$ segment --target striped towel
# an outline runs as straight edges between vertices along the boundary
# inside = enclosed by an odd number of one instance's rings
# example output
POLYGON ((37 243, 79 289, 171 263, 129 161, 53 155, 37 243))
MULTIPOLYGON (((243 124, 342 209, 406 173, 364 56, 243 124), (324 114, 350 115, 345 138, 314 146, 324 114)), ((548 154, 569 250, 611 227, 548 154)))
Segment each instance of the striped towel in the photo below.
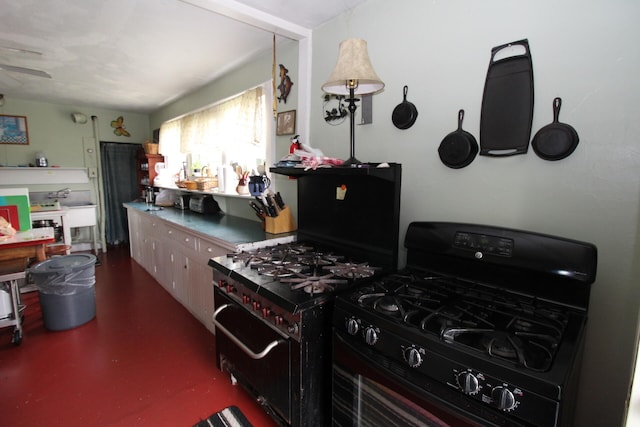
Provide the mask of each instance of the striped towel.
POLYGON ((237 406, 230 406, 214 414, 205 420, 199 422, 193 427, 252 427, 252 425, 246 418, 237 406))

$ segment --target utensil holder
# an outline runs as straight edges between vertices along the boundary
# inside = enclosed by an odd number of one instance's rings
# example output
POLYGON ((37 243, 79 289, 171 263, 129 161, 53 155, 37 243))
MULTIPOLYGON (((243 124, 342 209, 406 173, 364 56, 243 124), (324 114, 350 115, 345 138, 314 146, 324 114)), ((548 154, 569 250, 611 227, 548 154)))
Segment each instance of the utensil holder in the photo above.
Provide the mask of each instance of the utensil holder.
POLYGON ((265 217, 265 232, 273 234, 278 234, 290 232, 296 230, 296 226, 293 220, 289 207, 285 206, 279 213, 279 215, 275 217, 265 217))

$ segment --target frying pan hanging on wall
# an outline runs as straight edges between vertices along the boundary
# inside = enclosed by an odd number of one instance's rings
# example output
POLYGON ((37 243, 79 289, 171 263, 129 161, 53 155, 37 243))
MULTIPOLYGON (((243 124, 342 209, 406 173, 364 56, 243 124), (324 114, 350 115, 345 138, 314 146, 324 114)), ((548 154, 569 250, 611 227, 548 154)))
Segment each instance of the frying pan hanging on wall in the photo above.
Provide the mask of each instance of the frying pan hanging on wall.
POLYGON ((392 116, 392 121, 395 126, 399 129, 405 130, 411 127, 415 123, 418 113, 417 109, 413 103, 407 101, 408 86, 405 85, 403 89, 403 102, 396 106, 393 111, 392 116))
POLYGON ((535 135, 532 143, 532 147, 535 153, 542 159, 552 161, 564 159, 574 152, 579 142, 579 137, 575 129, 571 126, 567 124, 559 122, 559 115, 562 102, 561 98, 557 97, 553 101, 553 122, 543 127, 535 135))
POLYGON ((438 149, 438 153, 442 162, 447 166, 454 169, 458 169, 468 166, 475 158, 478 152, 478 145, 474 136, 462 129, 462 124, 464 117, 464 110, 460 109, 458 115, 458 126, 457 130, 447 135, 441 143, 438 149))

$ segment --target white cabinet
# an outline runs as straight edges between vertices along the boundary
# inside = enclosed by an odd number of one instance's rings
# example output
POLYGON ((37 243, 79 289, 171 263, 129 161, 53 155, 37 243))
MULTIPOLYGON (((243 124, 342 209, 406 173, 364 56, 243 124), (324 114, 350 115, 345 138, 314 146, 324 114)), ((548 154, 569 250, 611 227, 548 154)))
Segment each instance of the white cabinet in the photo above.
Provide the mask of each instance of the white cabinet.
POLYGON ((180 302, 201 322, 213 333, 214 329, 211 319, 214 309, 213 286, 212 287, 213 273, 207 262, 212 257, 225 254, 230 251, 201 236, 153 216, 134 209, 127 209, 128 217, 131 257, 150 273, 174 298, 180 302))

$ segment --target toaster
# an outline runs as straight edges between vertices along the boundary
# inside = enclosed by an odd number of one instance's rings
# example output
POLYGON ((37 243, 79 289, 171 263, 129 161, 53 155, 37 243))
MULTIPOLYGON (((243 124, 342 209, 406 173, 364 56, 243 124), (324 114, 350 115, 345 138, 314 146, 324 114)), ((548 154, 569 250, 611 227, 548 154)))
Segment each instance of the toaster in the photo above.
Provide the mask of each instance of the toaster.
POLYGON ((220 212, 221 210, 218 204, 212 197, 208 195, 202 196, 194 196, 190 198, 189 203, 189 209, 192 211, 204 214, 212 214, 220 212))
POLYGON ((176 196, 176 201, 175 199, 174 207, 182 210, 189 209, 189 205, 191 196, 187 194, 180 194, 176 196))

